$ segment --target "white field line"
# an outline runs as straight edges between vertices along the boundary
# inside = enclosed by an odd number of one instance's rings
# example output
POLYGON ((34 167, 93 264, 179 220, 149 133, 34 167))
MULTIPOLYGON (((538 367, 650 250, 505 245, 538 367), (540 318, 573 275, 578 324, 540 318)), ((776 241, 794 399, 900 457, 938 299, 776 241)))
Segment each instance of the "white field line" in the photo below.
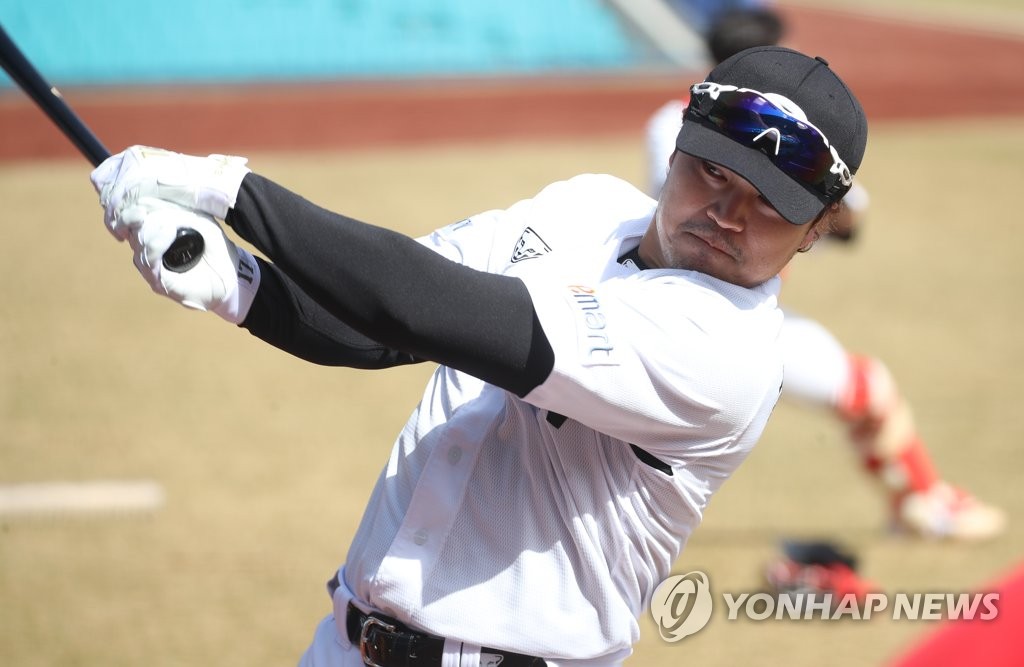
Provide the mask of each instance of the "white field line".
POLYGON ((153 480, 93 480, 91 481, 0 484, 0 517, 108 514, 151 512, 161 508, 165 501, 164 488, 153 480))

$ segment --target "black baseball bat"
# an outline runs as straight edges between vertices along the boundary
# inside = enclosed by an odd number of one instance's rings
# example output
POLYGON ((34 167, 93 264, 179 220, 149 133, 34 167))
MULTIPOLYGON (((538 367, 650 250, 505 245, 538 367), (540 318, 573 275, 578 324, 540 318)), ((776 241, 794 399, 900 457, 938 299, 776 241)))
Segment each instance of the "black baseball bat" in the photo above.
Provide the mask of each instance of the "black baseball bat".
MULTIPOLYGON (((58 89, 47 82, 20 50, 0 23, 0 64, 15 82, 36 104, 95 167, 110 156, 110 152, 69 106, 58 89)), ((178 228, 176 239, 163 256, 163 266, 170 271, 184 272, 195 266, 201 258, 204 250, 204 241, 200 233, 188 227, 178 228)))

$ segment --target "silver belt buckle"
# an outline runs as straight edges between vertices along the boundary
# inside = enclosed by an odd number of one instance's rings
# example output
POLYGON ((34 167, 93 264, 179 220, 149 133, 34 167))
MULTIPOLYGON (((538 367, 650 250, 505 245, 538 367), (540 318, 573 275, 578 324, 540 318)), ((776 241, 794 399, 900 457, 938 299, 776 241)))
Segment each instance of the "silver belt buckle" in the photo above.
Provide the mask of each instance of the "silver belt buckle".
POLYGON ((359 646, 360 654, 364 664, 370 667, 385 667, 375 662, 368 654, 367 649, 367 645, 369 634, 373 626, 377 626, 386 632, 395 632, 396 627, 381 620, 375 617, 368 615, 365 622, 361 626, 359 641, 359 646))

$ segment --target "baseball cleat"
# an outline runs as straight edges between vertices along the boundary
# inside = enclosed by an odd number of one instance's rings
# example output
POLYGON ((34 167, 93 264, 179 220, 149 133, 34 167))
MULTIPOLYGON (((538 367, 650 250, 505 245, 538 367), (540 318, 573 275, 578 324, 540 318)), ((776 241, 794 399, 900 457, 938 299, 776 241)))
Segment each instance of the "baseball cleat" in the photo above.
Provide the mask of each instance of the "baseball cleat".
POLYGON ((894 521, 895 530, 914 534, 927 539, 945 539, 967 541, 980 541, 993 538, 1004 532, 1007 520, 1003 511, 978 499, 966 491, 943 482, 937 482, 926 491, 909 493, 897 500, 894 521))
POLYGON ((764 578, 769 590, 775 595, 802 594, 832 594, 833 604, 837 604, 848 595, 853 595, 859 602, 869 593, 880 590, 876 584, 858 574, 856 558, 834 543, 827 541, 804 541, 790 540, 782 544, 782 555, 768 563, 764 571, 764 578))

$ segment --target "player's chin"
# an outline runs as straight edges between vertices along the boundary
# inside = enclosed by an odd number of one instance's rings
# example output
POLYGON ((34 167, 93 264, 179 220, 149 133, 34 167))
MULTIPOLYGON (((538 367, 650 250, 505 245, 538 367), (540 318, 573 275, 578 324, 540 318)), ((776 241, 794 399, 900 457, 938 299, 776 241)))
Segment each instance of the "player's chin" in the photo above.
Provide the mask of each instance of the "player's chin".
POLYGON ((695 270, 725 280, 732 282, 739 277, 741 267, 734 256, 723 250, 715 247, 697 237, 687 234, 687 241, 676 245, 675 250, 681 264, 680 268, 695 270))
POLYGON ((721 252, 715 253, 702 253, 690 268, 723 281, 746 288, 753 288, 772 278, 776 274, 769 274, 763 271, 756 271, 736 258, 721 252))

